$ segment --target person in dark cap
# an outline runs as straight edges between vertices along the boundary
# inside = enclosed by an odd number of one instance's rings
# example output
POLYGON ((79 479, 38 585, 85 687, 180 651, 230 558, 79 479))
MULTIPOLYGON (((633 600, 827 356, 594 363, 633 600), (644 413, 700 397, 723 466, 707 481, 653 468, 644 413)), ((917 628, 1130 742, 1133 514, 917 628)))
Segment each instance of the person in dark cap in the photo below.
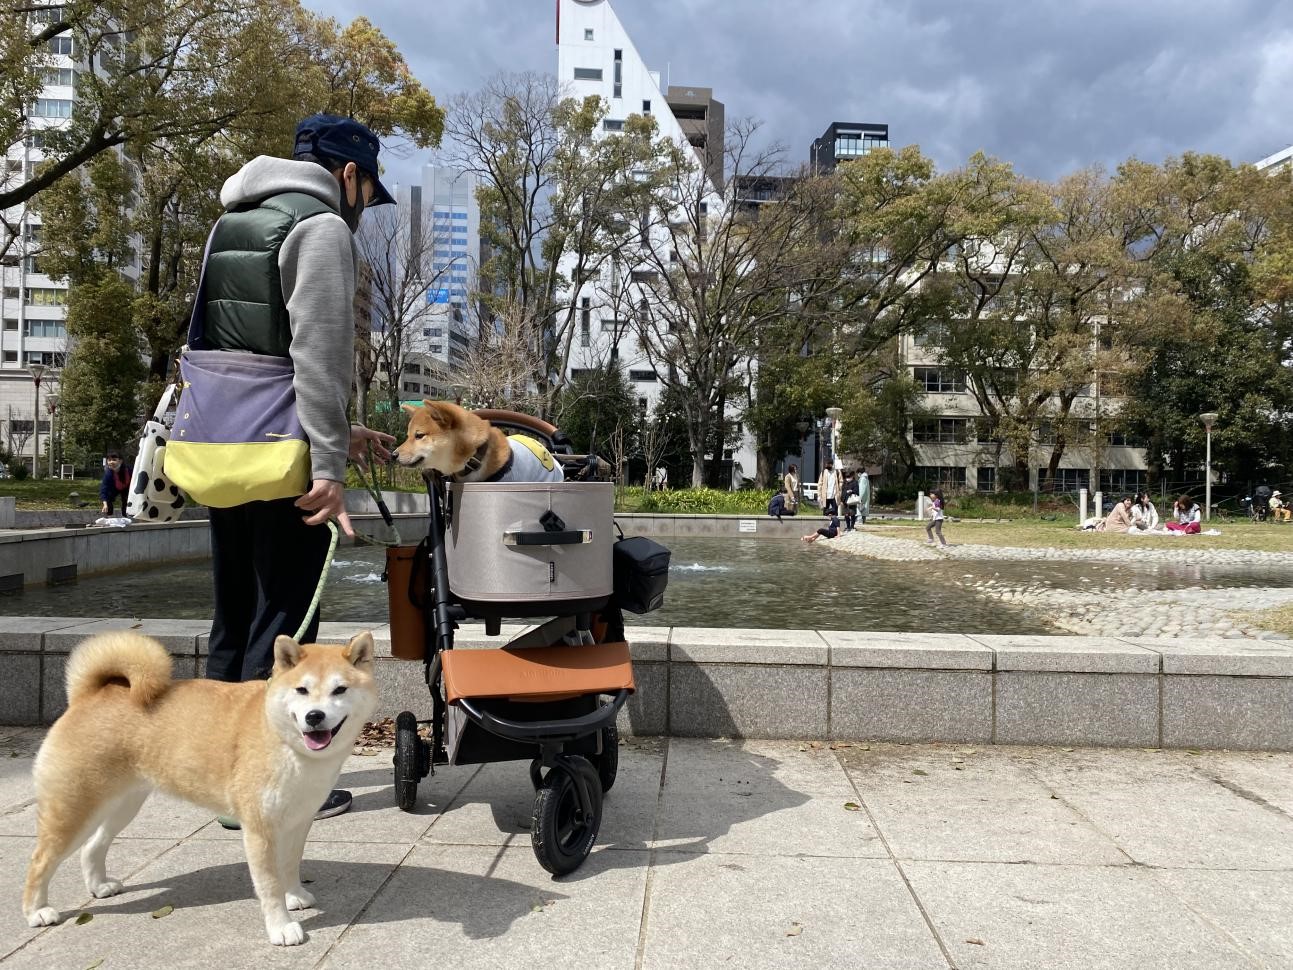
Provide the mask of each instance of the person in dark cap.
MULTIPOLYGON (((310 608, 331 539, 325 523, 334 517, 348 535, 354 535, 343 503, 347 457, 361 462, 370 441, 381 458, 395 439, 348 422, 347 407, 353 376, 354 315, 357 257, 353 238, 365 208, 395 202, 379 179, 379 137, 354 119, 319 113, 299 122, 292 160, 265 156, 252 159, 224 183, 220 197, 225 210, 211 233, 204 265, 205 348, 291 358, 297 413, 310 446, 311 484, 304 496, 209 510, 215 597, 206 676, 232 682, 268 677, 273 664, 273 643, 278 635, 294 635, 310 608)), ((350 808, 351 794, 334 790, 317 817, 340 814, 350 808)), ((307 642, 317 639, 317 612, 301 638, 307 642)), ((235 820, 220 819, 229 828, 235 820)))

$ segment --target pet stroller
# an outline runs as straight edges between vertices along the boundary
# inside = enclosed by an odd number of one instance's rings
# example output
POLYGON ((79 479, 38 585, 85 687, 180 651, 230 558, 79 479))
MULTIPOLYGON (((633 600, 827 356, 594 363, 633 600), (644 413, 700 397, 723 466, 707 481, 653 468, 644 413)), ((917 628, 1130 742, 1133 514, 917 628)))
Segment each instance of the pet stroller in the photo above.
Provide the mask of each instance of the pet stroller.
POLYGON ((590 853, 600 826, 604 795, 615 782, 618 765, 617 713, 635 688, 620 606, 642 613, 662 605, 669 551, 644 538, 614 541, 613 486, 605 461, 573 454, 568 439, 547 422, 509 411, 476 411, 505 433, 520 433, 540 441, 563 466, 568 480, 560 483, 453 483, 437 476, 428 483, 428 534, 421 544, 387 550, 387 575, 393 656, 422 662, 433 705, 429 723, 404 710, 396 717, 394 785, 399 808, 412 811, 419 782, 441 764, 462 765, 527 759, 535 793, 530 834, 539 864, 557 876, 575 870, 590 853), (454 631, 462 620, 483 620, 487 636, 499 636, 503 619, 543 620, 499 649, 454 649, 454 631))

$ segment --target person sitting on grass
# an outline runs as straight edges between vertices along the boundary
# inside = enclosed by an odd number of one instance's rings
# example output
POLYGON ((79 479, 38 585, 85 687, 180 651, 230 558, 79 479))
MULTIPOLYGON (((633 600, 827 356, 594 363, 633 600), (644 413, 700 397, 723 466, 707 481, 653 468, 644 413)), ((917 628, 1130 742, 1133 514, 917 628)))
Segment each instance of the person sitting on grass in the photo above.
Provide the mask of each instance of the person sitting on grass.
POLYGON ((1138 531, 1153 531, 1159 527, 1159 516, 1155 507, 1147 493, 1142 491, 1138 493, 1131 509, 1132 527, 1138 531))
POLYGON ((1133 500, 1131 496, 1126 496, 1119 500, 1115 505, 1104 521, 1102 531, 1122 533, 1127 533, 1133 529, 1132 509, 1133 505, 1133 500))
POLYGON ((1200 506, 1189 495, 1181 495, 1173 505, 1173 518, 1165 523, 1165 528, 1170 531, 1183 534, 1200 534, 1202 516, 1200 506))
POLYGON ((821 538, 834 539, 840 534, 840 521, 837 514, 832 514, 829 525, 824 528, 819 528, 814 532, 802 537, 802 541, 810 543, 814 542, 821 538))

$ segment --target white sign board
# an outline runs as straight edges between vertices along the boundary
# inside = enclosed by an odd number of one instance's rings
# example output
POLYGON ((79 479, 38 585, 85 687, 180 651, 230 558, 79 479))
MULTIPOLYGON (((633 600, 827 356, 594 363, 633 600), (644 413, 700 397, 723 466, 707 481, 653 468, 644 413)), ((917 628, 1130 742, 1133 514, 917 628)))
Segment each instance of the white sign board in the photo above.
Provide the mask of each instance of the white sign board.
POLYGON ((739 521, 739 533, 757 533, 757 520, 743 519, 739 521))

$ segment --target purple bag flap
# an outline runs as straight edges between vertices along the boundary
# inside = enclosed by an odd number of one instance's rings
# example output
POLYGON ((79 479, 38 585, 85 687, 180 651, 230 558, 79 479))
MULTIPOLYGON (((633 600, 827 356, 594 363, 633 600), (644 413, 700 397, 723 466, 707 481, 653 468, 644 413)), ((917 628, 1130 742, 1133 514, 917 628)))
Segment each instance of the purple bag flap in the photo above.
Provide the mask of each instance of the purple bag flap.
POLYGON ((172 440, 212 443, 240 443, 305 438, 297 413, 293 383, 293 369, 289 359, 241 352, 189 350, 181 358, 182 393, 172 433, 172 440))

